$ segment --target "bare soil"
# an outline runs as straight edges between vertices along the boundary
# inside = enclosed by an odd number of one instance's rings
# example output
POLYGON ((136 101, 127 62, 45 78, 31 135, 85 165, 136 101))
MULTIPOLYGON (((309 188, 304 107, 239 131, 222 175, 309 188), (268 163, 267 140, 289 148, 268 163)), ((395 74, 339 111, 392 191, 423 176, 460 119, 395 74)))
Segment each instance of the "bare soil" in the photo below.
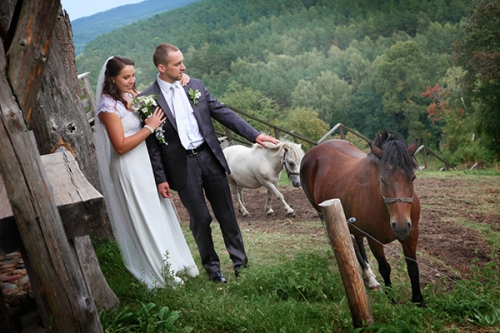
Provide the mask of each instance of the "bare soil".
MULTIPOLYGON (((494 185, 483 184, 476 198, 484 202, 476 203, 471 201, 470 182, 454 177, 445 178, 418 178, 416 182, 416 190, 421 202, 421 215, 419 226, 418 260, 420 264, 421 286, 438 279, 440 275, 445 275, 455 280, 463 278, 470 272, 471 262, 480 267, 490 261, 491 248, 485 239, 477 232, 454 222, 455 218, 466 219, 471 222, 488 223, 495 230, 500 230, 500 216, 492 212, 484 211, 479 213, 474 210, 476 204, 500 204, 500 189, 494 185)), ((266 216, 264 208, 266 193, 265 188, 255 189, 245 189, 243 193, 245 205, 251 216, 244 218, 237 212, 240 227, 260 229, 270 232, 277 232, 295 234, 326 234, 324 228, 321 223, 316 223, 312 226, 304 226, 303 222, 320 221, 317 213, 310 204, 301 188, 295 188, 288 185, 278 187, 287 202, 295 211, 295 217, 287 217, 284 208, 277 199, 273 199, 274 216, 266 216)), ((188 221, 189 217, 178 198, 174 195, 174 201, 178 211, 181 221, 188 221)), ((401 248, 397 241, 388 246, 399 252, 401 248)), ((233 198, 236 211, 238 206, 233 198)), ((386 255, 390 256, 390 252, 386 251, 386 255)))

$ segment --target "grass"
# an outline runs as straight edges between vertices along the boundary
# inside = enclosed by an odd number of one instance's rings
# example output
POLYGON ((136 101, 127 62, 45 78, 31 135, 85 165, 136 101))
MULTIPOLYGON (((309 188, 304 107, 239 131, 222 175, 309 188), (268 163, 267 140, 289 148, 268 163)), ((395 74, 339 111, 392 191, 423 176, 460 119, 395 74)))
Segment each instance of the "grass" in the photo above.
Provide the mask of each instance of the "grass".
MULTIPOLYGON (((103 272, 121 302, 119 310, 102 312, 101 318, 105 332, 280 332, 358 332, 352 326, 351 316, 345 293, 332 250, 326 238, 312 236, 308 233, 294 234, 253 229, 246 227, 242 229, 251 267, 243 271, 240 279, 235 279, 229 258, 223 244, 218 225, 213 223, 214 241, 221 259, 221 266, 229 282, 225 285, 211 283, 206 273, 202 271, 198 277, 189 279, 183 287, 176 289, 168 288, 150 291, 136 281, 123 266, 118 248, 115 243, 104 240, 95 240, 94 245, 103 272)), ((369 327, 370 332, 491 332, 500 333, 500 269, 493 261, 480 269, 476 268, 451 289, 447 283, 429 284, 422 290, 429 309, 421 309, 411 303, 411 291, 404 260, 396 257, 391 263, 393 267, 393 288, 389 292, 399 303, 394 305, 385 294, 372 291, 368 293, 375 324, 369 327)), ((487 184, 500 188, 497 172, 478 172, 453 171, 445 173, 431 172, 421 172, 418 177, 457 177, 470 183, 468 191, 479 196, 487 184)), ((487 239, 500 239, 498 230, 489 230, 483 226, 468 225, 467 217, 463 217, 458 222, 480 231, 487 239)), ((487 200, 486 193, 479 198, 466 199, 481 204, 470 208, 476 211, 487 209, 495 212, 499 208, 487 200)), ((198 266, 201 267, 194 242, 187 226, 183 224, 183 230, 198 266)), ((298 222, 302 228, 317 227, 317 222, 298 222)))

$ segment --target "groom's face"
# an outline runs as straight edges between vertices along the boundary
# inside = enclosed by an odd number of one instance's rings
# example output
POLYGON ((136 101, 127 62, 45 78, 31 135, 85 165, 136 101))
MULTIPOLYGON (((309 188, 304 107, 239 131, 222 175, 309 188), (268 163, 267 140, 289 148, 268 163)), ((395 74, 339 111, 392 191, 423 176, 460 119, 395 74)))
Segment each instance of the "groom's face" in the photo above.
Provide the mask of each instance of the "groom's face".
POLYGON ((165 81, 172 83, 175 81, 181 80, 183 73, 186 68, 183 63, 184 58, 181 51, 176 51, 168 54, 168 64, 159 64, 158 68, 160 72, 160 78, 165 81))

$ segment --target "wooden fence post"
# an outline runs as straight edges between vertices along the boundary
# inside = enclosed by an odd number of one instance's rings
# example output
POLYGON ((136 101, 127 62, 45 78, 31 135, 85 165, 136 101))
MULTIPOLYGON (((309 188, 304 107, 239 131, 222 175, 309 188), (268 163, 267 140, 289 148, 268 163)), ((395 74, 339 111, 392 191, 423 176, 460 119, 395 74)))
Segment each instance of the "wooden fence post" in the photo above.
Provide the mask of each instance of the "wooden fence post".
POLYGON ((342 205, 339 199, 330 199, 319 204, 325 217, 325 221, 332 248, 334 252, 347 296, 354 328, 364 327, 373 323, 373 317, 369 303, 368 298, 354 250, 351 235, 348 229, 342 205))

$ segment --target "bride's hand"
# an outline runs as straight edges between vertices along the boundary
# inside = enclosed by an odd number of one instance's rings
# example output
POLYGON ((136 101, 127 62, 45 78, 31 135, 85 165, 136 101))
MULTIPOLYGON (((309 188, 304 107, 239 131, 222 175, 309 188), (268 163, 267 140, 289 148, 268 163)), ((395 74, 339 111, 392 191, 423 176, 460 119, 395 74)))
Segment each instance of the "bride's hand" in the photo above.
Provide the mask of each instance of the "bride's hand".
POLYGON ((180 81, 180 82, 182 86, 186 86, 189 82, 190 80, 190 76, 184 73, 183 73, 182 77, 180 81))
POLYGON ((145 119, 145 121, 146 125, 150 126, 154 129, 156 129, 162 125, 165 121, 165 114, 161 108, 160 107, 156 107, 155 111, 153 113, 150 118, 145 119))

